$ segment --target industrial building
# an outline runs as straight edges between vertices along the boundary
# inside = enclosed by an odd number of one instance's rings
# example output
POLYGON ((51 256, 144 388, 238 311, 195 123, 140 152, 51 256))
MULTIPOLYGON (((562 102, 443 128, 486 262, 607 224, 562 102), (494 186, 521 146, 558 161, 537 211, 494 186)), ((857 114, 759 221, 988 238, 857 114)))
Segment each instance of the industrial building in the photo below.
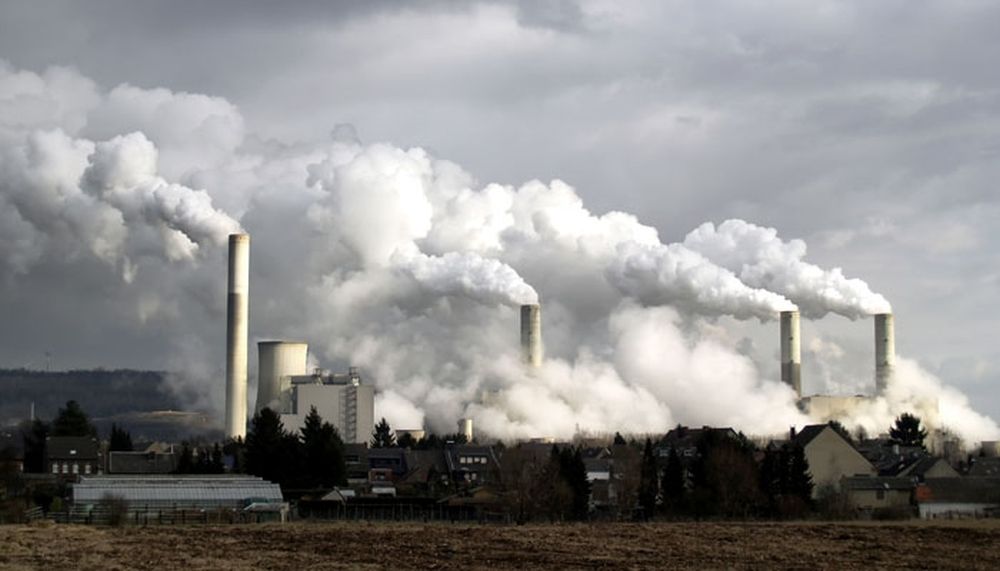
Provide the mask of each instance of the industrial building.
MULTIPOLYGON (((313 406, 324 420, 335 426, 345 442, 366 442, 374 429, 374 387, 363 383, 358 372, 352 368, 347 374, 335 374, 319 371, 309 374, 307 361, 308 345, 302 342, 280 340, 258 342, 258 388, 255 413, 266 407, 279 413, 287 431, 298 431, 313 406)), ((231 234, 229 240, 226 365, 226 387, 225 434, 227 438, 245 438, 247 425, 247 387, 249 312, 249 255, 250 237, 246 234, 231 234)))
MULTIPOLYGON (((798 311, 787 311, 780 314, 781 348, 781 379, 793 389, 798 397, 798 407, 815 422, 843 421, 865 406, 874 404, 875 400, 883 396, 892 384, 895 372, 895 331, 893 314, 887 313, 874 315, 875 366, 874 391, 869 395, 820 395, 802 396, 800 321, 798 311)), ((910 402, 911 412, 918 415, 926 426, 932 429, 939 426, 939 412, 937 400, 931 396, 910 402)))
POLYGON ((224 510, 274 513, 280 520, 287 518, 288 504, 284 502, 279 486, 255 476, 234 475, 155 475, 131 476, 83 476, 72 488, 72 521, 82 521, 89 514, 107 518, 107 504, 112 500, 120 501, 129 521, 145 521, 153 513, 156 517, 195 510, 224 510))
POLYGON ((320 370, 309 373, 307 361, 308 347, 306 343, 294 341, 264 341, 258 343, 258 392, 255 410, 259 411, 266 407, 278 413, 286 430, 297 432, 304 426, 306 417, 314 406, 322 419, 336 427, 344 443, 367 442, 374 429, 374 386, 362 383, 360 373, 354 368, 343 374, 335 374, 320 370))
POLYGON ((349 443, 362 443, 368 441, 374 429, 374 387, 363 383, 356 369, 352 368, 347 374, 340 374, 318 371, 311 375, 291 376, 287 402, 289 407, 281 410, 281 419, 286 429, 292 431, 299 431, 303 426, 311 408, 315 407, 321 418, 335 426, 344 442, 349 443))

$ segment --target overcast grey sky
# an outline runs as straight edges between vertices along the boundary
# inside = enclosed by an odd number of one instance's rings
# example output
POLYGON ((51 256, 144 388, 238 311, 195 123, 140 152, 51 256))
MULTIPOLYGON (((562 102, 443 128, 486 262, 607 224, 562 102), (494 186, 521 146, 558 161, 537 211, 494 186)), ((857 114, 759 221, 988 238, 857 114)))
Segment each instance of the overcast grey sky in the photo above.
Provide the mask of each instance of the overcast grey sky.
MULTIPOLYGON (((139 128, 161 149, 161 171, 170 180, 198 187, 210 186, 213 176, 186 166, 216 152, 267 148, 278 154, 327 141, 336 124, 352 124, 361 140, 419 147, 462 166, 482 184, 561 179, 574 186, 592 212, 627 211, 658 230, 663 241, 677 241, 702 222, 741 218, 808 242, 810 261, 863 279, 892 302, 897 318, 897 348, 969 395, 978 410, 1000 418, 1000 354, 996 341, 1000 256, 1000 4, 988 1, 778 1, 328 2, 35 1, 0 1, 0 55, 11 72, 42 74, 51 66, 70 67, 102 94, 122 84, 224 98, 241 117, 237 139, 205 134, 205 144, 189 154, 171 147, 169 129, 112 113, 89 115, 79 134, 98 141, 139 128)), ((37 364, 44 351, 53 351, 57 366, 174 367, 194 354, 216 356, 219 350, 177 338, 181 331, 213 331, 215 313, 173 310, 173 318, 135 319, 119 296, 141 305, 143 294, 110 289, 100 267, 81 261, 37 264, 29 271, 4 278, 0 335, 0 365, 37 364)), ((832 316, 805 326, 804 359, 813 336, 834 342, 870 368, 871 323, 832 316)), ((199 292, 211 276, 176 277, 184 291, 199 292)), ((732 327, 756 340, 760 327, 739 323, 732 327)), ((16 124, 18 109, 0 117, 16 124)))

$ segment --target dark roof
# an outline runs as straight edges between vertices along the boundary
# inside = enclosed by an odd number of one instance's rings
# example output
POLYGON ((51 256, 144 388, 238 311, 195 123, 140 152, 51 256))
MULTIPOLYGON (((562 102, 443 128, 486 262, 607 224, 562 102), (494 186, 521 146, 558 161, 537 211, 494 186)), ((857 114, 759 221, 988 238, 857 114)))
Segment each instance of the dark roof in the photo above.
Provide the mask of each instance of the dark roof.
POLYGON ((716 428, 706 426, 699 428, 690 428, 682 426, 678 426, 670 430, 660 441, 660 446, 684 448, 689 447, 695 447, 705 438, 710 435, 731 438, 737 438, 737 432, 730 427, 716 428))
POLYGON ((69 459, 97 459, 99 456, 99 444, 97 439, 93 437, 48 437, 46 440, 46 453, 48 458, 69 459))
POLYGON ((492 467, 500 466, 498 460, 491 446, 472 445, 453 445, 445 448, 444 453, 445 461, 449 470, 454 471, 484 472, 492 467), (464 456, 484 456, 488 459, 486 464, 461 464, 459 458, 464 456))
POLYGON ((960 477, 956 478, 929 478, 919 487, 917 497, 919 502, 926 503, 944 502, 1000 504, 1000 478, 970 477, 960 477))
POLYGON ((916 458, 915 461, 909 462, 903 470, 907 476, 922 478, 925 474, 940 462, 947 462, 942 458, 928 455, 916 458))
POLYGON ((176 466, 176 457, 173 453, 163 454, 151 452, 134 452, 114 451, 109 453, 108 472, 112 474, 165 474, 173 472, 176 466))
POLYGON ((444 457, 443 451, 439 449, 432 449, 428 450, 406 450, 406 456, 407 466, 409 470, 403 479, 408 482, 413 483, 427 483, 434 472, 442 474, 447 472, 447 466, 444 457))
POLYGON ((972 463, 968 472, 968 476, 981 477, 1000 477, 1000 457, 977 457, 972 459, 972 463))
MULTIPOLYGON (((922 447, 901 446, 888 439, 874 439, 865 441, 856 447, 861 454, 874 466, 881 476, 896 476, 904 473, 909 474, 916 464, 929 456, 927 452, 922 447)), ((923 466, 921 474, 934 465, 931 462, 928 466, 923 466)))
POLYGON ((829 428, 829 424, 819 424, 815 425, 808 425, 796 432, 795 436, 790 439, 792 443, 799 446, 804 447, 821 434, 825 429, 829 428))
POLYGON ((0 436, 0 459, 23 459, 23 438, 18 434, 1 433, 0 436))
POLYGON ((910 490, 914 488, 915 484, 911 478, 903 477, 874 477, 856 476, 854 477, 845 477, 842 481, 842 489, 847 490, 910 490))
POLYGON ((611 460, 607 458, 589 458, 584 460, 584 464, 587 472, 610 472, 611 468, 611 460))

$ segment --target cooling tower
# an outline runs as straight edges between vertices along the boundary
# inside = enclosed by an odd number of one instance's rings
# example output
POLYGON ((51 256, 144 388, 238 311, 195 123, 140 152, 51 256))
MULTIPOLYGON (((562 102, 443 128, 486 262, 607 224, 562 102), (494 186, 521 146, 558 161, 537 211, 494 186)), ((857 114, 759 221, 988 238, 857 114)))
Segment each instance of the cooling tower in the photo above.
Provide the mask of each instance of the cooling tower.
POLYGON ((895 360, 894 321, 893 314, 889 313, 875 315, 875 345, 876 367, 876 395, 882 395, 891 382, 895 360))
POLYGON ((467 443, 471 443, 473 439, 473 422, 471 418, 463 418, 458 421, 459 434, 460 433, 464 435, 467 443))
POLYGON ((231 234, 229 238, 226 368, 226 405, 225 434, 227 438, 244 438, 246 433, 247 413, 247 374, 249 256, 250 237, 246 234, 231 234))
POLYGON ((287 412, 291 387, 291 375, 307 375, 307 362, 308 344, 300 342, 278 341, 264 341, 258 343, 258 386, 255 413, 266 407, 276 412, 283 413, 287 412))
POLYGON ((542 352, 540 304, 527 304, 521 306, 520 326, 521 338, 522 360, 531 367, 540 367, 542 360, 542 352))
POLYGON ((801 398, 802 394, 801 385, 801 358, 800 335, 800 315, 798 311, 782 311, 780 315, 780 336, 781 380, 795 390, 797 396, 801 398))

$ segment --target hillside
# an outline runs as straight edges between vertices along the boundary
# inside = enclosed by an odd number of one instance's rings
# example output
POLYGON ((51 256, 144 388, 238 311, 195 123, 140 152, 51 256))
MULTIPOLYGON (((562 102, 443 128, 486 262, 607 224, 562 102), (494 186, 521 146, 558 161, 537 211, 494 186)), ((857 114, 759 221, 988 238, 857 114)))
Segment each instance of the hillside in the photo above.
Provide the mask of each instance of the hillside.
POLYGON ((143 412, 159 410, 175 410, 181 408, 181 403, 171 392, 166 382, 166 373, 157 371, 114 370, 35 371, 23 369, 0 369, 0 425, 13 424, 28 417, 31 404, 34 403, 36 418, 51 419, 68 400, 76 400, 91 418, 110 417, 132 412, 143 412))

